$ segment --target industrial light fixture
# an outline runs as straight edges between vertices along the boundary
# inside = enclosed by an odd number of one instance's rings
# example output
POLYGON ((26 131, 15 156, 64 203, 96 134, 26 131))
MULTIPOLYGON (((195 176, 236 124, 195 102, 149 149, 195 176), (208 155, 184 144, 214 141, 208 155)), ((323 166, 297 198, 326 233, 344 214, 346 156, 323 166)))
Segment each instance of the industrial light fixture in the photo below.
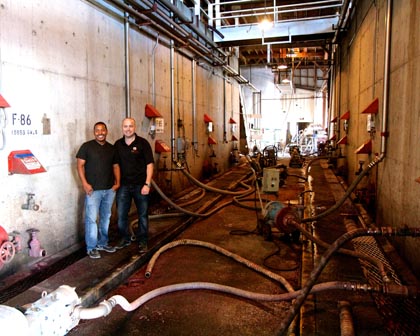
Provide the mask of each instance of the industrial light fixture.
POLYGON ((291 79, 289 72, 287 71, 280 71, 279 76, 280 78, 279 79, 281 84, 289 84, 291 82, 290 77, 291 79))
POLYGON ((285 55, 288 57, 293 58, 297 56, 295 53, 294 49, 289 49, 289 52, 285 55))
POLYGON ((268 30, 272 28, 273 26, 273 22, 272 22, 265 17, 258 25, 261 31, 263 31, 263 32, 268 30))
POLYGON ((283 70, 288 68, 289 67, 285 64, 283 63, 279 65, 276 67, 280 70, 283 70))
POLYGON ((263 32, 268 30, 272 28, 273 27, 273 23, 272 21, 268 19, 267 14, 266 0, 264 0, 264 18, 260 21, 258 25, 261 31, 263 32))

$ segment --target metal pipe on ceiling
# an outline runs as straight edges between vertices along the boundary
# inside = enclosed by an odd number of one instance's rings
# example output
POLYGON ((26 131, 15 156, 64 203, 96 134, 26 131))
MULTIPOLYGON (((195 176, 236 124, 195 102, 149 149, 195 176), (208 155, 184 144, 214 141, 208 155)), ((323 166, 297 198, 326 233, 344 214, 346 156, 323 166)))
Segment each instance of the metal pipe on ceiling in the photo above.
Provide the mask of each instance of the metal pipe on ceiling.
POLYGON ((218 49, 218 47, 214 42, 214 41, 209 39, 206 35, 195 26, 193 21, 183 15, 183 13, 174 5, 168 1, 166 0, 160 0, 161 3, 168 7, 169 10, 171 11, 179 18, 193 31, 213 47, 213 48, 218 49))
POLYGON ((178 8, 167 1, 161 0, 159 2, 168 8, 170 12, 166 12, 157 6, 154 6, 154 3, 144 0, 141 2, 134 0, 127 0, 129 4, 139 8, 148 17, 153 20, 158 20, 162 24, 167 24, 168 21, 171 21, 170 25, 178 31, 185 34, 184 39, 188 39, 188 42, 191 38, 191 32, 187 31, 177 23, 174 19, 169 16, 172 14, 180 19, 187 25, 189 29, 196 33, 201 38, 214 49, 217 49, 218 47, 213 41, 196 27, 193 23, 193 19, 185 16, 178 8))
MULTIPOLYGON (((250 86, 253 90, 258 91, 258 89, 242 76, 234 69, 227 65, 225 60, 215 55, 212 49, 210 49, 200 41, 195 38, 187 31, 178 25, 175 21, 168 17, 163 18, 159 18, 159 23, 156 22, 154 16, 150 16, 149 10, 144 10, 144 14, 129 6, 120 0, 104 0, 117 9, 122 11, 120 18, 124 20, 123 13, 128 13, 134 18, 150 23, 155 30, 172 41, 165 43, 169 45, 175 41, 180 44, 183 48, 192 52, 191 59, 201 59, 205 62, 212 65, 221 66, 223 70, 227 72, 240 84, 244 84, 250 86), (177 30, 173 29, 174 25, 178 28, 177 30)), ((100 0, 87 0, 102 9, 105 7, 100 0)), ((223 57, 227 56, 221 49, 217 48, 217 52, 223 57)), ((138 23, 132 22, 136 27, 141 28, 138 23)), ((113 15, 118 15, 117 13, 113 13, 113 15)), ((147 30, 144 26, 143 30, 147 30)), ((180 47, 177 52, 180 52, 180 47)), ((146 32, 150 34, 149 30, 146 32)))
POLYGON ((334 37, 332 41, 333 44, 337 43, 338 36, 340 33, 342 29, 344 29, 348 19, 351 15, 352 9, 353 11, 351 4, 351 0, 345 0, 343 5, 342 5, 338 23, 337 24, 336 31, 334 37))
POLYGON ((178 26, 179 29, 173 29, 177 24, 168 18, 164 20, 160 17, 158 22, 155 21, 156 18, 142 13, 120 1, 121 0, 108 0, 114 5, 121 10, 127 12, 135 18, 149 22, 153 27, 153 28, 170 38, 176 41, 181 45, 191 50, 210 64, 217 63, 222 65, 225 61, 213 55, 212 56, 212 51, 194 38, 186 31, 182 28, 178 26))

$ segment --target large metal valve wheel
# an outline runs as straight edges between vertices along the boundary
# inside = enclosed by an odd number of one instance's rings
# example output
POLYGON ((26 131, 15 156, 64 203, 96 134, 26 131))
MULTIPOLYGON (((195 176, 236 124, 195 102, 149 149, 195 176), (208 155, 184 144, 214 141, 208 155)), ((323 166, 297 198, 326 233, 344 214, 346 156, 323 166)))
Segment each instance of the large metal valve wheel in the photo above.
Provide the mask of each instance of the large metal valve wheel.
POLYGON ((9 241, 6 241, 2 243, 0 247, 0 263, 5 264, 9 263, 13 258, 15 254, 15 248, 13 243, 9 241))

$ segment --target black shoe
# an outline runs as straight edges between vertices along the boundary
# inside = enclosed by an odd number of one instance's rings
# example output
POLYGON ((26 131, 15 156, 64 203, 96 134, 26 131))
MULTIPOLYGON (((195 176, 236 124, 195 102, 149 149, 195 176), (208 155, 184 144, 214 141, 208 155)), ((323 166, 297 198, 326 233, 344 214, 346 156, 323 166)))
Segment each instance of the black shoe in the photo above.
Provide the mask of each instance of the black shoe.
POLYGON ((121 249, 126 247, 130 245, 131 243, 131 241, 128 241, 124 239, 123 239, 114 247, 117 249, 121 249))
POLYGON ((149 250, 148 249, 147 243, 140 243, 139 246, 139 253, 145 253, 149 250))

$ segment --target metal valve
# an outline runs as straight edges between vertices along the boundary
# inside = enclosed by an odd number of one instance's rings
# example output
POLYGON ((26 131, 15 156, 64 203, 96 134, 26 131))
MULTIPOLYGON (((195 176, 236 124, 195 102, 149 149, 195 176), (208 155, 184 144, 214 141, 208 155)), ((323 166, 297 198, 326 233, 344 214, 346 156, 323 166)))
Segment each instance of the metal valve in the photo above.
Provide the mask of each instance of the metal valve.
POLYGON ((27 200, 25 204, 22 204, 21 208, 25 210, 29 210, 38 211, 39 209, 39 205, 35 203, 34 196, 36 195, 32 193, 27 193, 27 200))

